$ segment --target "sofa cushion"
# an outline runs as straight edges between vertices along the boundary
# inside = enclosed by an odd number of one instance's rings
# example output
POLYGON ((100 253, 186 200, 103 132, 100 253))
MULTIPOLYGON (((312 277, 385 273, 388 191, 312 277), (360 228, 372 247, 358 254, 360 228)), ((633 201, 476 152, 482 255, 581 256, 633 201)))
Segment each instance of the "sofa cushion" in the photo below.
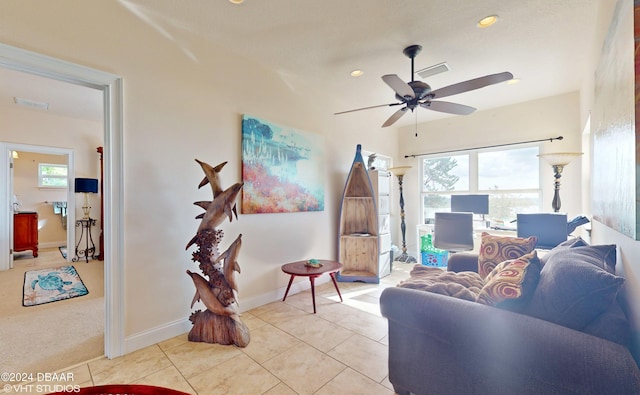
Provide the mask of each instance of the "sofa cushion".
POLYGON ((527 238, 507 237, 491 235, 484 231, 481 235, 481 244, 478 259, 478 273, 483 279, 499 264, 507 260, 518 258, 533 251, 537 241, 537 237, 531 236, 527 238))
POLYGON ((535 250, 533 252, 516 259, 503 262, 496 266, 490 274, 485 279, 485 283, 477 298, 477 302, 513 311, 521 311, 530 300, 534 292, 540 276, 540 263, 535 250))
MULTIPOLYGON (((618 343, 626 347, 629 347, 631 335, 631 330, 628 318, 621 306, 621 302, 616 300, 601 314, 597 317, 584 328, 583 332, 618 343)), ((618 295, 618 300, 623 291, 621 290, 618 295)))
POLYGON ((616 255, 616 245, 597 245, 591 246, 581 238, 577 237, 567 241, 550 250, 547 254, 540 256, 540 260, 543 267, 551 257, 558 252, 568 249, 580 248, 596 258, 598 261, 591 260, 591 263, 596 264, 611 273, 615 275, 616 255))
POLYGON ((556 247, 553 249, 560 247, 560 248, 564 247, 573 248, 571 247, 585 246, 589 246, 589 242, 588 244, 581 236, 576 236, 578 237, 572 237, 561 243, 556 247))
POLYGON ((401 282, 396 286, 401 287, 415 289, 445 295, 452 296, 457 298, 471 301, 475 301, 483 285, 483 281, 476 272, 462 272, 458 273, 446 271, 439 268, 419 265, 414 266, 410 274, 410 278, 401 282))
POLYGON ((559 324, 577 330, 582 330, 596 318, 609 308, 614 301, 623 283, 624 279, 608 272, 605 268, 603 251, 610 250, 590 247, 577 247, 558 251, 551 256, 541 271, 538 284, 531 301, 523 312, 529 315, 559 324))

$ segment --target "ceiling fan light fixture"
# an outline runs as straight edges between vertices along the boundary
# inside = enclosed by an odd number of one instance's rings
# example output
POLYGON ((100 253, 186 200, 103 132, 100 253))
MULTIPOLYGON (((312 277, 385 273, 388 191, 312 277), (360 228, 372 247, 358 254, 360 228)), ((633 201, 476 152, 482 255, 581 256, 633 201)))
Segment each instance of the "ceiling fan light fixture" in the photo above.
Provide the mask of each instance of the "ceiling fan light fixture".
POLYGON ((482 28, 490 27, 498 21, 498 15, 490 15, 483 18, 477 23, 477 27, 482 28))
POLYGON ((360 69, 355 69, 350 72, 350 75, 353 77, 359 77, 363 75, 364 73, 364 71, 360 69))
POLYGON ((513 85, 517 84, 521 82, 520 78, 515 78, 515 77, 505 82, 508 84, 513 85))

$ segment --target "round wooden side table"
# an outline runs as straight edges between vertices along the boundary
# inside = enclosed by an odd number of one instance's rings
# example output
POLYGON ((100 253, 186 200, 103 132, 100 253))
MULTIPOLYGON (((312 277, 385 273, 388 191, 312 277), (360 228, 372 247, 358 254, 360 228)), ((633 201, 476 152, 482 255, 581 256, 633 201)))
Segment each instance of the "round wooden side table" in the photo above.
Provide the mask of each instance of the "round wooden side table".
POLYGON ((316 313, 315 292, 315 278, 325 273, 329 274, 332 280, 338 294, 342 303, 343 300, 336 281, 335 273, 339 271, 343 266, 342 263, 329 260, 317 260, 322 265, 318 267, 311 267, 306 264, 307 261, 300 261, 289 263, 282 265, 282 271, 291 276, 283 299, 285 301, 293 281, 296 276, 304 276, 309 277, 311 288, 314 314, 316 313))

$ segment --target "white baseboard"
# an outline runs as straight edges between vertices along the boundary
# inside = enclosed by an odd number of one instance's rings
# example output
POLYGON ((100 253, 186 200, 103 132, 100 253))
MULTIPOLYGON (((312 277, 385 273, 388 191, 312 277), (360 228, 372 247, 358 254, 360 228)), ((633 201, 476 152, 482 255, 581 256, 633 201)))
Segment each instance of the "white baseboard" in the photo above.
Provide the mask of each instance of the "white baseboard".
POLYGON ((125 338, 124 350, 124 354, 126 354, 152 345, 161 342, 188 332, 191 328, 191 323, 187 317, 164 325, 149 329, 125 338))
MULTIPOLYGON (((132 352, 189 332, 192 326, 191 321, 186 317, 184 318, 126 337, 124 347, 124 355, 132 352)), ((276 301, 282 300, 287 287, 283 287, 274 291, 266 293, 248 299, 240 300, 240 313, 245 312, 260 306, 276 301)), ((296 294, 310 288, 310 282, 308 280, 294 282, 291 287, 288 296, 296 294)), ((316 279, 316 286, 331 280, 329 276, 322 276, 316 279)))

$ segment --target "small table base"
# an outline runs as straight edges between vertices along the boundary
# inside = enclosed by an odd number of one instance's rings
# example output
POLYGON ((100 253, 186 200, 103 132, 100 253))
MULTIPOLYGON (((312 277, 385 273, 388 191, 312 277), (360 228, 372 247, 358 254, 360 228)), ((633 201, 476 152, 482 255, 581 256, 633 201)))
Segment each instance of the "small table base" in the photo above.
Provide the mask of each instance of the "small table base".
POLYGON ((335 273, 341 269, 343 265, 339 262, 327 260, 319 260, 321 267, 315 267, 307 266, 305 261, 301 261, 289 263, 282 266, 282 271, 291 276, 283 299, 283 303, 285 301, 293 281, 296 276, 304 276, 309 277, 311 288, 314 314, 316 313, 315 290, 315 278, 325 273, 329 274, 336 290, 340 298, 341 303, 343 300, 336 280, 335 273))

